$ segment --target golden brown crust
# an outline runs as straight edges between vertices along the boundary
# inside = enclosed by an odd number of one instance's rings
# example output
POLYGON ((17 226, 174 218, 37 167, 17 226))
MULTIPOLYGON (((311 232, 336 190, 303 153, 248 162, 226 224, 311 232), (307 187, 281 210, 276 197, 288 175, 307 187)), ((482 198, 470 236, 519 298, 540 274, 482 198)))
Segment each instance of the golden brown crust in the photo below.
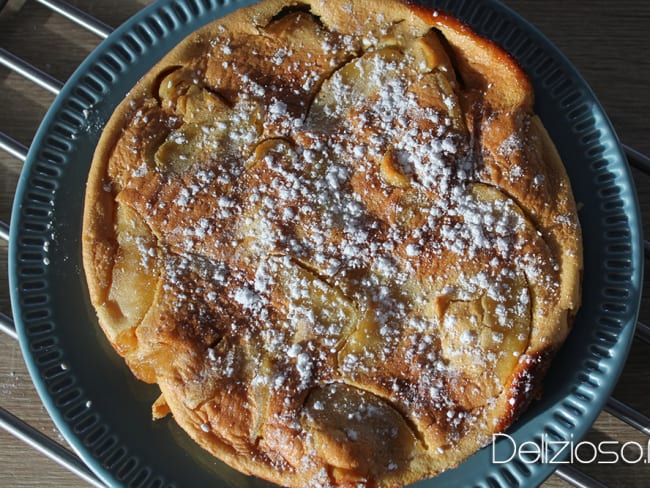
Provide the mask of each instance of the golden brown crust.
POLYGON ((400 1, 340 0, 268 0, 207 25, 184 40, 137 84, 108 122, 96 150, 88 182, 84 214, 83 259, 91 298, 106 336, 140 379, 159 384, 162 394, 152 407, 155 419, 169 413, 200 445, 238 470, 287 486, 400 486, 447 470, 490 441, 491 434, 507 428, 535 396, 553 355, 565 339, 580 303, 581 239, 575 204, 563 163, 533 108, 533 92, 527 77, 508 55, 451 17, 400 1))

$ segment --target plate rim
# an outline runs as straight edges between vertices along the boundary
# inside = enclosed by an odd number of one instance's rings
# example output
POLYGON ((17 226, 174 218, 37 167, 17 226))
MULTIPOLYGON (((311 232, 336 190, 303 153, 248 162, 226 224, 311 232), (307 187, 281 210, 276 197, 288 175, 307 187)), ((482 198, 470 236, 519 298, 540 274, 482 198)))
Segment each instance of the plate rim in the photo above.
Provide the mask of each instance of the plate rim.
MULTIPOLYGON (((129 35, 141 22, 158 12, 178 6, 199 5, 198 0, 161 0, 144 8, 119 27, 84 60, 70 78, 50 107, 37 132, 20 175, 12 208, 9 249, 9 276, 11 299, 21 350, 33 382, 46 409, 65 438, 95 474, 110 485, 116 482, 115 475, 99 464, 98 460, 89 454, 63 418, 41 375, 42 371, 35 362, 29 346, 29 337, 26 324, 22 317, 23 307, 20 300, 20 238, 24 223, 22 210, 28 191, 34 186, 30 180, 46 137, 51 133, 51 126, 60 114, 61 105, 70 98, 72 90, 77 87, 102 55, 112 48, 117 40, 129 35)), ((622 372, 631 344, 640 304, 644 262, 641 252, 643 240, 639 205, 632 176, 617 135, 603 108, 588 84, 564 54, 533 25, 510 8, 493 0, 459 1, 455 8, 461 11, 467 7, 484 6, 497 10, 505 17, 526 28, 526 34, 535 37, 536 41, 552 52, 555 60, 577 80, 593 105, 592 112, 601 118, 600 126, 605 128, 606 136, 613 140, 613 147, 607 148, 610 152, 609 161, 620 172, 618 178, 628 184, 626 214, 629 220, 632 269, 629 286, 636 287, 628 301, 631 305, 612 349, 617 357, 609 361, 606 382, 598 385, 599 394, 591 403, 596 406, 582 415, 585 420, 579 423, 575 432, 581 432, 580 437, 584 435, 601 411, 622 372)), ((204 10, 221 9, 219 15, 255 2, 248 0, 228 0, 212 4, 218 5, 204 10)), ((540 483, 552 473, 553 469, 540 469, 524 480, 529 481, 534 477, 540 483)), ((424 0, 419 3, 430 6, 435 3, 438 10, 452 10, 444 7, 445 0, 437 2, 424 0)), ((420 483, 429 484, 433 480, 441 480, 460 470, 456 469, 435 478, 420 483)), ((186 34, 172 33, 172 37, 182 39, 186 34)), ((214 19, 208 18, 201 21, 202 25, 214 19)), ((497 481, 501 481, 501 474, 496 476, 497 481)))

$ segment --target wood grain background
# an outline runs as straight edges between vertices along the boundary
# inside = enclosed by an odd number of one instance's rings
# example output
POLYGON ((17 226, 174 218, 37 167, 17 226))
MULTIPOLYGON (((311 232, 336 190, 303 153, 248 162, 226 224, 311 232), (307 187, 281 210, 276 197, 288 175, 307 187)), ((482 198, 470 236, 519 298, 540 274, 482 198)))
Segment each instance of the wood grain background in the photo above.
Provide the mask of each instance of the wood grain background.
MULTIPOLYGON (((621 140, 646 154, 650 154, 650 134, 648 130, 650 107, 650 2, 643 0, 545 0, 506 0, 507 4, 529 20, 565 53, 589 83, 607 112, 621 140)), ((0 46, 22 57, 59 79, 65 80, 98 43, 100 39, 30 0, 10 0, 0 14, 0 46)), ((0 487, 79 487, 87 485, 76 477, 0 429, 0 487)), ((0 405, 27 421, 48 435, 63 442, 47 415, 31 383, 17 345, 11 338, 0 334, 0 405)), ((41 119, 54 97, 6 69, 0 67, 0 129, 25 145, 29 144, 41 119)), ((617 398, 650 416, 650 346, 635 340, 625 370, 615 391, 617 398)), ((594 465, 576 465, 609 486, 645 487, 650 485, 650 466, 646 464, 594 465)), ((151 1, 145 0, 76 0, 70 2, 112 26, 118 25, 151 1)), ((603 412, 587 438, 596 442, 604 440, 635 441, 647 446, 648 438, 603 412)), ((21 166, 20 162, 0 150, 0 219, 9 222, 13 194, 21 166)), ((10 315, 7 276, 7 244, 0 240, 0 312, 10 315)), ((634 175, 646 229, 650 219, 650 177, 635 170, 634 175)), ((650 323, 650 300, 643 299, 640 319, 650 323)), ((544 484, 546 488, 569 486, 553 475, 544 484)))

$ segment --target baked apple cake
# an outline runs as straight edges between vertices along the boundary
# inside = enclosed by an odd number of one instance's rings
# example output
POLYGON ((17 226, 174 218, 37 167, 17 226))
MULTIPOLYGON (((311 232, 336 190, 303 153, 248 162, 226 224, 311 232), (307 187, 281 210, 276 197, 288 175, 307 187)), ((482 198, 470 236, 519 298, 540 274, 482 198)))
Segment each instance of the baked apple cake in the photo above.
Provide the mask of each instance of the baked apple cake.
POLYGON ((511 57, 452 17, 409 2, 357 0, 267 0, 212 22, 183 40, 136 84, 108 121, 95 152, 87 187, 84 214, 83 258, 91 299, 106 337, 140 380, 158 384, 162 393, 153 406, 154 419, 169 414, 202 447, 236 469, 285 486, 401 486, 451 469, 510 425, 539 393, 542 376, 566 337, 580 302, 582 246, 576 206, 564 165, 534 109, 532 84, 511 57))

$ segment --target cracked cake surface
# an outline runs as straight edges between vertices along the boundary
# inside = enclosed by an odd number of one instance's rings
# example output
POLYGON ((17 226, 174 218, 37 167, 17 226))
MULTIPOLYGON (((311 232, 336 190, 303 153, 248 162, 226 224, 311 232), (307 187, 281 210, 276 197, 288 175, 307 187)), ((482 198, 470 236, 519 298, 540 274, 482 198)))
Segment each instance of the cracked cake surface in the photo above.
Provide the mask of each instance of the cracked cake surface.
POLYGON ((537 394, 547 367, 566 337, 580 302, 582 243, 575 202, 563 163, 534 109, 534 93, 526 75, 506 53, 450 16, 404 1, 337 0, 267 0, 214 21, 186 38, 138 82, 108 121, 95 153, 88 181, 84 213, 83 258, 91 299, 106 337, 140 380, 160 385, 161 395, 153 406, 154 419, 170 414, 199 445, 235 468, 285 486, 401 486, 451 469, 510 425, 537 394))

